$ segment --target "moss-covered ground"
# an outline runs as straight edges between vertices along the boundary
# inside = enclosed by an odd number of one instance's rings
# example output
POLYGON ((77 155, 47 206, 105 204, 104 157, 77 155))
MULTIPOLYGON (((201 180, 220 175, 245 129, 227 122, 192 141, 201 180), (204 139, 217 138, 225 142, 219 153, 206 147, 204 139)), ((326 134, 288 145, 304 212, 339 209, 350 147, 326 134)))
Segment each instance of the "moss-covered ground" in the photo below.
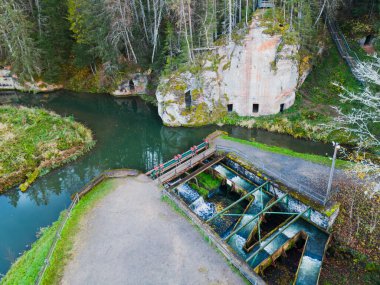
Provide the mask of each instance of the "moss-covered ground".
POLYGON ((0 192, 19 183, 25 182, 20 187, 24 192, 28 187, 37 177, 62 164, 72 160, 90 149, 94 144, 92 132, 82 124, 75 122, 73 117, 62 117, 54 113, 43 109, 7 106, 0 106, 0 192))
MULTIPOLYGON (((80 229, 80 224, 83 218, 96 203, 98 201, 113 189, 114 189, 117 183, 117 179, 110 179, 104 181, 97 185, 94 189, 81 199, 72 211, 70 216, 61 234, 50 262, 50 265, 45 273, 41 284, 58 284, 62 276, 65 264, 69 259, 72 253, 71 250, 73 248, 74 238, 80 229)), ((14 263, 9 271, 1 281, 1 285, 26 284, 34 284, 39 272, 43 265, 56 234, 57 230, 65 218, 66 210, 60 214, 60 218, 49 227, 43 229, 39 239, 32 245, 31 249, 26 252, 14 263)))
POLYGON ((190 181, 190 186, 197 191, 199 195, 203 197, 207 197, 210 191, 217 189, 220 186, 221 182, 218 178, 214 178, 211 174, 203 172, 196 176, 196 183, 194 179, 191 183, 190 181))

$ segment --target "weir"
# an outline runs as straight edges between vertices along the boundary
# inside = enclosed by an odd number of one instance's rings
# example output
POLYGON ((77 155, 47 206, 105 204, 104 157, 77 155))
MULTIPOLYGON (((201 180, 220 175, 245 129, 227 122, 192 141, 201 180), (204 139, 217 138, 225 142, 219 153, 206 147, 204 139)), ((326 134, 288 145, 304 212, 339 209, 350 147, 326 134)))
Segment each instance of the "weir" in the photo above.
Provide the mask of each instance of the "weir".
MULTIPOLYGON (((156 178, 169 191, 173 191, 188 207, 194 213, 203 221, 205 227, 209 226, 226 244, 232 252, 236 253, 255 273, 261 274, 279 258, 286 258, 286 252, 292 249, 299 240, 303 240, 303 250, 294 279, 294 284, 318 284, 319 277, 325 250, 329 237, 327 231, 312 221, 316 219, 314 210, 308 206, 299 206, 295 207, 296 199, 287 193, 275 190, 275 185, 265 177, 259 177, 253 180, 249 177, 243 177, 224 163, 229 161, 224 155, 216 154, 214 149, 205 147, 203 151, 193 156, 198 158, 192 162, 188 159, 180 165, 176 162, 165 164, 164 169, 172 168, 156 178), (197 191, 208 184, 202 185, 202 177, 196 178, 201 174, 220 181, 218 189, 208 189, 208 194, 197 191), (195 178, 196 184, 189 183, 195 178)), ((158 175, 150 171, 150 175, 158 175)), ((318 222, 321 218, 317 216, 318 222)))

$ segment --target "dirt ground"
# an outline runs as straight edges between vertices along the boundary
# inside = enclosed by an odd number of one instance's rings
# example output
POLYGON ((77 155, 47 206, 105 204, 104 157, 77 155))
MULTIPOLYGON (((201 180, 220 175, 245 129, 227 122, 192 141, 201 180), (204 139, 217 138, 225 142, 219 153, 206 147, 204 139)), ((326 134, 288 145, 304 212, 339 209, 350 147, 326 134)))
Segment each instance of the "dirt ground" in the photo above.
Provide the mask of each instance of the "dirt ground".
POLYGON ((188 221, 173 210, 169 205, 162 201, 160 192, 155 183, 143 175, 122 179, 117 187, 101 201, 89 214, 83 222, 81 230, 78 235, 73 250, 74 254, 72 259, 65 268, 62 284, 191 284, 244 284, 244 280, 229 267, 224 258, 211 247, 188 221))

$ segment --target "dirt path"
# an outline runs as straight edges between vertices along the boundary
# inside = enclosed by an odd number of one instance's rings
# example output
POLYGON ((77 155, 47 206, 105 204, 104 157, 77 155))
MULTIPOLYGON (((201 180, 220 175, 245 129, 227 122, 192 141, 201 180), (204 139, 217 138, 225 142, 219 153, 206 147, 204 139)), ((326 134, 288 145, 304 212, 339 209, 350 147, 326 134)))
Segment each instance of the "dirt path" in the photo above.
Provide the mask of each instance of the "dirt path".
POLYGON ((137 177, 122 179, 116 189, 106 196, 89 214, 83 223, 82 228, 76 239, 74 250, 75 254, 65 269, 62 284, 163 284, 244 284, 243 280, 229 267, 223 257, 207 244, 202 237, 188 221, 173 210, 169 205, 162 201, 160 193, 155 184, 141 174, 137 177))

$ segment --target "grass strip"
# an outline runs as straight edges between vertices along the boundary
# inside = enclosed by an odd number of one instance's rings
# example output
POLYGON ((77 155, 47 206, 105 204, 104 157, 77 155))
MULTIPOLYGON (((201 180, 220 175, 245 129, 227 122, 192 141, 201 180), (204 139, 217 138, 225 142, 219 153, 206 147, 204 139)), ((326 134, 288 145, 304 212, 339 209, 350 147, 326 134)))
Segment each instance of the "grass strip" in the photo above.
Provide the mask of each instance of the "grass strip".
MULTIPOLYGON (((61 235, 54 252, 50 264, 45 273, 42 284, 59 284, 63 274, 65 265, 71 256, 75 238, 80 229, 80 224, 83 217, 94 207, 97 202, 115 188, 117 179, 108 179, 95 186, 92 191, 82 198, 74 208, 71 213, 71 215, 62 231, 61 235)), ((39 272, 43 265, 57 230, 64 219, 67 210, 61 212, 58 220, 49 227, 42 229, 40 238, 32 245, 31 249, 27 251, 20 257, 15 262, 0 283, 3 285, 24 284, 34 284, 39 272)))
MULTIPOLYGON (((226 140, 232 141, 243 144, 251 146, 262 150, 274 153, 280 154, 305 160, 320 164, 330 166, 332 162, 330 157, 327 157, 318 155, 303 153, 296 152, 292 150, 275 146, 271 146, 261 143, 254 141, 249 141, 232 137, 223 134, 222 138, 226 140)), ((342 169, 346 169, 352 167, 352 163, 348 161, 337 159, 336 162, 336 167, 342 169)))

